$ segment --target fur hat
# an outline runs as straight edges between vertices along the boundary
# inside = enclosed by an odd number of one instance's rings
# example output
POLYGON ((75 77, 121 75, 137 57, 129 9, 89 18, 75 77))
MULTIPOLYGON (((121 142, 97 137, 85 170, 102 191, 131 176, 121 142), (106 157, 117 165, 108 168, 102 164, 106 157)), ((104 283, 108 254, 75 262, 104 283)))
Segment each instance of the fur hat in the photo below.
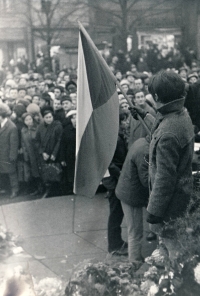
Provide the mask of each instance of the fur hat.
POLYGON ((42 117, 44 117, 46 115, 50 113, 53 115, 54 115, 54 111, 52 107, 50 106, 44 106, 41 110, 42 117))
POLYGON ((68 89, 71 84, 72 86, 73 84, 74 88, 77 88, 77 85, 74 81, 70 80, 72 81, 67 82, 65 88, 68 92, 68 89))
POLYGON ((26 113, 26 107, 22 104, 17 104, 16 107, 15 105, 13 110, 16 114, 18 118, 22 117, 23 114, 26 113))
POLYGON ((32 103, 28 105, 26 109, 27 112, 33 115, 35 114, 39 114, 40 112, 40 108, 37 104, 33 103, 32 103))

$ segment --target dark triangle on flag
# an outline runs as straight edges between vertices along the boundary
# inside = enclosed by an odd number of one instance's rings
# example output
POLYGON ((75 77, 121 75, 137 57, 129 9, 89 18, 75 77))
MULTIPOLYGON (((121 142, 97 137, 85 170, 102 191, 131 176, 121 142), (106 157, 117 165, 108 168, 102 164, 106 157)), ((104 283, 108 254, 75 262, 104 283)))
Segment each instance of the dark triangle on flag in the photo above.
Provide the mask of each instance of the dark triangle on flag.
POLYGON ((89 87, 92 105, 94 110, 95 109, 107 102, 109 100, 116 90, 115 82, 114 82, 112 77, 111 75, 102 63, 102 62, 94 50, 89 43, 87 39, 84 34, 80 32, 85 61, 87 73, 89 87))

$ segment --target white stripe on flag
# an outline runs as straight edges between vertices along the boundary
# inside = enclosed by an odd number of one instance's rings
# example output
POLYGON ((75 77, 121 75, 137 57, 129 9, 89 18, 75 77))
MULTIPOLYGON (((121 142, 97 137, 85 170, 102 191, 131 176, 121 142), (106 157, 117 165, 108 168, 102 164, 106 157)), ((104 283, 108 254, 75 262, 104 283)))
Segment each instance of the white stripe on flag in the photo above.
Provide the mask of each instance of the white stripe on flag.
POLYGON ((79 32, 79 39, 78 60, 78 68, 77 72, 78 76, 77 85, 77 114, 76 135, 76 155, 78 153, 82 137, 87 125, 93 111, 93 109, 90 96, 89 86, 87 76, 85 61, 82 44, 80 34, 79 32))

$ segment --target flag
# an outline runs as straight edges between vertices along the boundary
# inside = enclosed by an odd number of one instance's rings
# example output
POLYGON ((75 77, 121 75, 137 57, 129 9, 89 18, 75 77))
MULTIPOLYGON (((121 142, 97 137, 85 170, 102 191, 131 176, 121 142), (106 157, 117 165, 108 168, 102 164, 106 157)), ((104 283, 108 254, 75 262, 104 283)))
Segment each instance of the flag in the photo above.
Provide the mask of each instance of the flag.
POLYGON ((110 70, 87 33, 84 28, 79 33, 78 60, 77 102, 76 144, 76 161, 75 170, 74 191, 76 194, 83 195, 90 197, 94 196, 97 189, 113 157, 115 150, 118 136, 119 122, 119 102, 114 79, 110 70))

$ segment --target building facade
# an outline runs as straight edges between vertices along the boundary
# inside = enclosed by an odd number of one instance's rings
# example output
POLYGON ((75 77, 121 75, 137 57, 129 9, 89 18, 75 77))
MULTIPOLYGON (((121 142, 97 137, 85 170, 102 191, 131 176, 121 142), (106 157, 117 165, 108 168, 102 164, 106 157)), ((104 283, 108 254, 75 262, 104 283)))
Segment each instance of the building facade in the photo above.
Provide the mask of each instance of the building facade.
MULTIPOLYGON (((112 0, 62 0, 52 16, 50 14, 52 9, 58 0, 0 0, 0 65, 9 63, 12 59, 16 60, 23 56, 34 62, 37 53, 41 51, 45 52, 48 47, 48 33, 51 38, 50 43, 52 48, 59 49, 60 56, 63 64, 70 66, 77 63, 78 28, 77 19, 81 20, 99 49, 106 43, 112 43, 114 50, 120 49, 120 37, 117 28, 117 16, 120 12, 120 7, 113 4, 112 0), (50 25, 48 25, 48 16, 51 16, 50 25), (96 9, 98 4, 99 9, 96 9)), ((188 46, 197 51, 198 57, 200 57, 200 10, 198 4, 199 0, 167 0, 162 2, 162 5, 157 5, 157 0, 141 0, 132 6, 126 18, 128 23, 129 41, 131 40, 131 46, 133 50, 146 45, 149 41, 161 42, 162 39, 170 44, 181 42, 186 47, 188 46)))

